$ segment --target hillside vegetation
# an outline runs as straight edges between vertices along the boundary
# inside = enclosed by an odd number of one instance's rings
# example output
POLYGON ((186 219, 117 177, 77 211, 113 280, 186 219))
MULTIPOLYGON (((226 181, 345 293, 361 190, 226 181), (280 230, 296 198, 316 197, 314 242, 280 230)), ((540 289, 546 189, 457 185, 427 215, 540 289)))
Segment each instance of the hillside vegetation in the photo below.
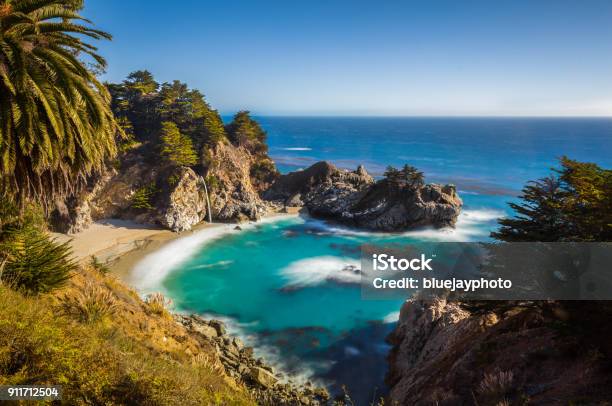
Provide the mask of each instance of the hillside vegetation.
POLYGON ((112 405, 133 404, 162 405, 230 404, 243 405, 255 404, 244 390, 226 376, 213 349, 204 345, 173 319, 157 300, 147 303, 139 298, 138 294, 125 286, 112 275, 105 275, 90 266, 84 266, 75 273, 66 286, 48 295, 28 296, 0 285, 0 385, 29 384, 61 385, 63 389, 63 404, 71 405, 86 404, 112 405))

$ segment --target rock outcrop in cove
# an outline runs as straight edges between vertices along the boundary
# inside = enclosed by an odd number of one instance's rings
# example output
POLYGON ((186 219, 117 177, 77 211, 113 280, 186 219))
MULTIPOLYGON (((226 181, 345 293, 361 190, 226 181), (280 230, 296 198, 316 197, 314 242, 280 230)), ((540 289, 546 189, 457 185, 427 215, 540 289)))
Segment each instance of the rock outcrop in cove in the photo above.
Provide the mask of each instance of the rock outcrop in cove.
POLYGON ((426 226, 441 227, 454 226, 462 206, 462 202, 457 193, 454 185, 441 185, 433 184, 415 185, 383 179, 375 182, 362 165, 354 171, 340 169, 327 162, 319 162, 306 169, 281 176, 264 195, 266 200, 278 201, 287 206, 305 206, 312 216, 334 220, 351 226, 380 231, 397 231, 426 226))

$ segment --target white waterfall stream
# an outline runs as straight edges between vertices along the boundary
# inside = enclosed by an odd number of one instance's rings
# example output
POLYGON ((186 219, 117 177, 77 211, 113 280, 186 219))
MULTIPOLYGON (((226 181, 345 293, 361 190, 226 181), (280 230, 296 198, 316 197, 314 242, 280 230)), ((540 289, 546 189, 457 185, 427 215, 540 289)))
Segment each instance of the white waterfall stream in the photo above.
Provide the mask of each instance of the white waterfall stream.
POLYGON ((210 202, 208 190, 207 185, 205 179, 203 179, 204 186, 206 195, 207 205, 207 209, 208 219, 209 223, 212 223, 212 215, 210 202))

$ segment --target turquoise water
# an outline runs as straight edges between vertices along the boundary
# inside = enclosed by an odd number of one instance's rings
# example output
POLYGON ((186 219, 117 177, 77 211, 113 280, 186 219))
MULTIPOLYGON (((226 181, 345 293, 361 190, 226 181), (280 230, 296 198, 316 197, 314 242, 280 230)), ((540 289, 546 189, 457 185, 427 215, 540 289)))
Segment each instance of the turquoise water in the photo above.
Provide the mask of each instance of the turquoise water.
POLYGON ((277 364, 280 370, 328 385, 335 392, 343 382, 360 404, 367 404, 373 393, 384 393, 385 356, 388 350, 384 340, 396 321, 401 301, 367 301, 361 299, 357 276, 345 270, 348 265, 358 265, 360 244, 395 241, 474 241, 487 239, 498 218, 508 214, 507 202, 513 199, 526 181, 546 175, 558 156, 564 154, 611 167, 612 122, 608 120, 574 120, 358 119, 261 118, 269 134, 270 151, 283 171, 292 170, 325 158, 351 169, 362 161, 375 174, 380 173, 386 164, 398 165, 409 162, 423 169, 430 180, 455 182, 466 205, 455 230, 421 230, 400 234, 358 232, 305 217, 276 218, 237 230, 228 225, 202 231, 175 241, 143 260, 134 271, 135 282, 145 291, 161 290, 172 298, 177 309, 226 319, 233 331, 257 348, 256 352, 277 364))

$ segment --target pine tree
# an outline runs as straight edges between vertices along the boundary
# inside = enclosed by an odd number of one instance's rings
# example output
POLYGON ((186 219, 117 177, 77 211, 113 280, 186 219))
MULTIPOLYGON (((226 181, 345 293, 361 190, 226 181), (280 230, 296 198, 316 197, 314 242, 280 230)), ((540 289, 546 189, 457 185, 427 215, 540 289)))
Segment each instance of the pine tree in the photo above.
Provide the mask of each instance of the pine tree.
POLYGON ((388 181, 395 182, 399 181, 402 175, 400 171, 394 167, 392 166, 387 166, 387 167, 383 175, 388 181))
POLYGON ((266 139, 267 135, 265 131, 261 127, 258 122, 251 118, 249 111, 240 111, 234 116, 233 120, 226 128, 227 133, 230 140, 234 145, 243 146, 255 154, 264 153, 267 151, 266 139))
POLYGON ((191 139, 180 132, 176 124, 167 121, 162 123, 162 127, 161 140, 162 144, 161 149, 161 156, 170 163, 177 166, 194 166, 197 162, 197 156, 194 150, 191 139))
POLYGON ((612 171, 603 169, 592 163, 582 163, 562 157, 560 169, 555 170, 556 174, 528 184, 523 190, 520 203, 510 203, 510 207, 517 213, 514 217, 499 220, 500 228, 497 232, 492 233, 492 237, 504 241, 612 241, 612 171))
POLYGON ((405 164, 400 172, 403 178, 411 187, 416 188, 424 186, 424 172, 420 171, 415 167, 407 164, 405 164))
POLYGON ((508 203, 516 214, 513 218, 499 219, 501 227, 498 232, 492 232, 492 237, 505 241, 556 241, 568 232, 563 229, 570 227, 563 212, 563 202, 565 193, 561 188, 561 184, 557 178, 552 176, 528 183, 523 189, 520 203, 508 203))

